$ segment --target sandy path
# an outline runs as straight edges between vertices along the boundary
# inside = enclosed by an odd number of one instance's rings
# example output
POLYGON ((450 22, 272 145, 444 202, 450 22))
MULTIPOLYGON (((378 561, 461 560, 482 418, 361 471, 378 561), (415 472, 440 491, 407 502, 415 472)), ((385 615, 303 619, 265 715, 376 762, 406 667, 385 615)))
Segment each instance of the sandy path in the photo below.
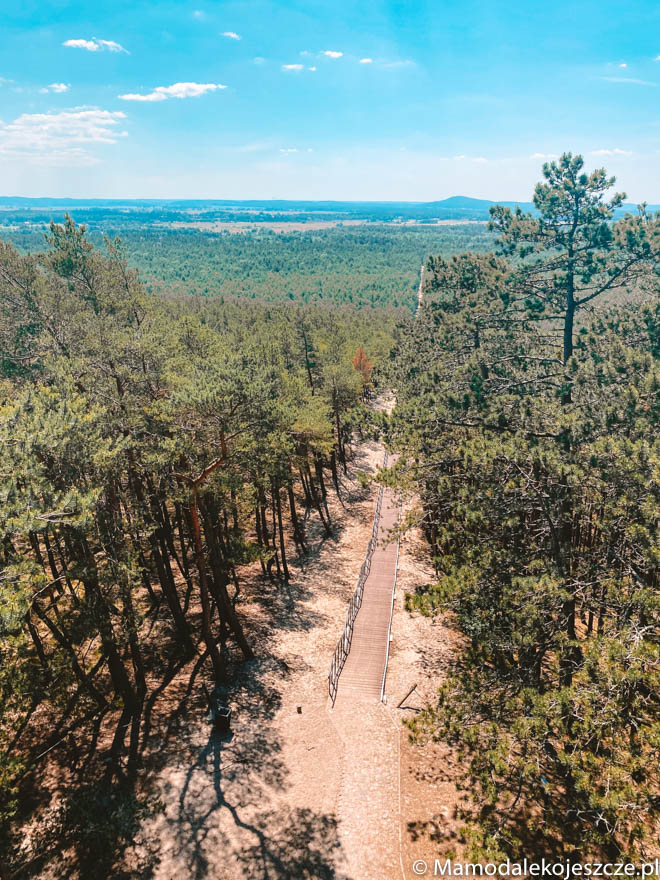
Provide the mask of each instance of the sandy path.
POLYGON ((422 263, 420 271, 420 278, 417 295, 417 306, 416 315, 418 314, 422 306, 424 297, 423 285, 424 281, 424 275, 425 267, 422 263))
MULTIPOLYGON (((438 671, 437 639, 444 634, 425 619, 412 617, 403 609, 403 591, 427 580, 423 552, 413 552, 409 540, 402 541, 390 663, 387 680, 388 706, 372 700, 330 709, 327 693, 328 667, 370 536, 377 492, 375 485, 364 491, 357 478, 358 471, 373 473, 382 462, 382 445, 364 442, 344 480, 343 503, 330 499, 336 537, 324 540, 319 524, 311 516, 307 524, 310 553, 302 566, 293 559, 290 589, 263 581, 258 571, 245 578, 239 609, 258 657, 240 667, 231 689, 232 735, 224 738, 210 731, 200 687, 189 688, 188 675, 168 686, 152 732, 148 790, 164 808, 144 821, 125 862, 130 876, 151 877, 155 880, 242 880, 279 880, 283 878, 318 880, 398 880, 409 875, 410 858, 418 854, 424 836, 426 849, 435 846, 420 822, 446 810, 453 793, 439 789, 424 763, 426 751, 411 748, 402 722, 412 712, 393 708, 412 681, 431 682, 438 671)), ((433 686, 421 686, 425 697, 432 696, 433 686)))
POLYGON ((376 544, 371 555, 370 569, 363 586, 361 605, 354 620, 350 649, 339 677, 335 705, 351 704, 362 698, 369 698, 373 701, 380 701, 387 661, 393 594, 395 584, 398 553, 398 542, 392 539, 392 530, 397 526, 399 513, 399 497, 393 490, 385 488, 383 492, 378 525, 376 544))
POLYGON ((349 875, 354 880, 401 878, 399 832, 399 772, 397 730, 383 705, 378 700, 363 698, 349 703, 344 701, 331 712, 331 720, 341 739, 343 746, 343 761, 340 791, 337 806, 339 836, 349 875))
POLYGON ((399 519, 400 497, 392 489, 384 489, 378 527, 377 544, 372 556, 370 572, 364 585, 363 599, 354 624, 351 648, 339 678, 336 702, 328 705, 329 717, 342 742, 342 767, 340 791, 337 806, 338 831, 350 876, 357 879, 401 877, 399 828, 400 822, 399 761, 398 729, 380 699, 388 653, 388 643, 398 556, 398 541, 392 539, 392 531, 399 519))

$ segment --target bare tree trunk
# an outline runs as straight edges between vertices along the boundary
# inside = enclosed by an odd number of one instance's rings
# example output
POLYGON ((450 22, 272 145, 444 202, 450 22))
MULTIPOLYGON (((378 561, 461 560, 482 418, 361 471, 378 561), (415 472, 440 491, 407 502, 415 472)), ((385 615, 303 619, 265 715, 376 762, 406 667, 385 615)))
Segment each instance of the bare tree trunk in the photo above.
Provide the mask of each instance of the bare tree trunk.
POLYGON ((190 511, 193 527, 193 533, 196 555, 202 612, 202 619, 201 626, 203 639, 212 661, 214 676, 216 683, 226 680, 226 668, 211 629, 211 608, 203 547, 199 519, 197 489, 193 488, 190 511))
POLYGON ((306 553, 306 548, 303 533, 299 521, 297 513, 291 473, 289 469, 289 475, 287 483, 287 487, 290 515, 293 528, 294 540, 301 552, 306 553))
POLYGON ((288 582, 290 577, 286 556, 285 543, 282 516, 281 501, 279 484, 273 481, 272 489, 276 507, 280 549, 282 561, 282 565, 285 581, 288 582))

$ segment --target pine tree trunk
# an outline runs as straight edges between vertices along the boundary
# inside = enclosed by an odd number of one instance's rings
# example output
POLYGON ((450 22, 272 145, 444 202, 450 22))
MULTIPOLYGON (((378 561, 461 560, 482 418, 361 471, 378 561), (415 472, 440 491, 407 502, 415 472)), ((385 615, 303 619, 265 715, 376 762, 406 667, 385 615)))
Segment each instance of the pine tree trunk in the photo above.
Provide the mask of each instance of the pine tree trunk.
POLYGON ((64 632, 59 629, 50 619, 46 613, 35 599, 32 604, 32 608, 37 616, 47 627, 68 656, 72 670, 84 688, 102 709, 107 707, 107 702, 105 698, 93 684, 88 676, 81 667, 74 648, 64 632))
POLYGON ((315 485, 311 472, 308 466, 307 471, 313 503, 318 513, 324 528, 326 534, 329 538, 332 534, 329 518, 329 516, 327 521, 324 515, 322 503, 315 485))
POLYGON ((211 629, 211 606, 199 518, 197 491, 193 489, 190 507, 190 513, 193 526, 193 535, 195 548, 202 613, 201 629, 204 642, 211 658, 215 680, 218 684, 226 679, 226 668, 211 629))
POLYGON ((303 533, 299 521, 297 513, 291 471, 289 467, 289 475, 287 483, 287 489, 290 515, 293 528, 294 540, 301 552, 306 553, 306 548, 303 533))
POLYGON ((228 589, 229 579, 226 563, 222 558, 220 550, 218 535, 214 525, 218 513, 211 498, 209 505, 210 511, 202 499, 198 497, 198 507, 204 523, 204 531, 210 551, 210 562, 213 574, 212 583, 213 594, 221 621, 226 624, 236 640, 245 658, 252 659, 254 654, 247 641, 242 626, 229 597, 228 589))
POLYGON ((290 576, 287 563, 283 525, 280 493, 279 484, 273 482, 272 489, 276 505, 278 527, 280 548, 283 569, 285 581, 288 583, 290 576))

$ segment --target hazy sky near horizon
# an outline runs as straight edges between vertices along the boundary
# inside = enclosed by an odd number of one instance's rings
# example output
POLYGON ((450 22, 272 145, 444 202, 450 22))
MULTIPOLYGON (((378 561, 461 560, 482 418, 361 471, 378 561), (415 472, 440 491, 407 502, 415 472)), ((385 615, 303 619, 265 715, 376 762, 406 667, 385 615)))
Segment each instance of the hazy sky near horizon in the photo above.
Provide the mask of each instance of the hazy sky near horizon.
POLYGON ((457 194, 486 198, 528 200, 544 159, 566 150, 584 153, 588 167, 606 166, 632 201, 660 202, 660 9, 657 0, 558 0, 554 3, 486 0, 391 2, 364 0, 264 2, 105 0, 3 0, 0 9, 0 194, 22 196, 434 200, 457 194))

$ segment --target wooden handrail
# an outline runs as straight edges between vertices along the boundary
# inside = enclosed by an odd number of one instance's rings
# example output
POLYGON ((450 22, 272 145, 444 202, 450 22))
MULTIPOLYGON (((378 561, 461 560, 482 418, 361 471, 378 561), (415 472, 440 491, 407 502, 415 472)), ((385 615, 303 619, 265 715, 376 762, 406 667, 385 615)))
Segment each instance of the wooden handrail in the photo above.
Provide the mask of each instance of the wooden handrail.
MULTIPOLYGON (((364 586, 370 571, 373 553, 377 545, 379 523, 384 489, 381 485, 379 489, 371 537, 367 549, 366 556, 359 573, 356 588, 348 604, 345 624, 343 633, 338 641, 331 661, 328 679, 329 685, 329 695, 334 707, 338 686, 338 680, 351 647, 354 623, 361 606, 364 590, 364 586)), ((383 466, 387 466, 388 456, 385 452, 383 466)))

